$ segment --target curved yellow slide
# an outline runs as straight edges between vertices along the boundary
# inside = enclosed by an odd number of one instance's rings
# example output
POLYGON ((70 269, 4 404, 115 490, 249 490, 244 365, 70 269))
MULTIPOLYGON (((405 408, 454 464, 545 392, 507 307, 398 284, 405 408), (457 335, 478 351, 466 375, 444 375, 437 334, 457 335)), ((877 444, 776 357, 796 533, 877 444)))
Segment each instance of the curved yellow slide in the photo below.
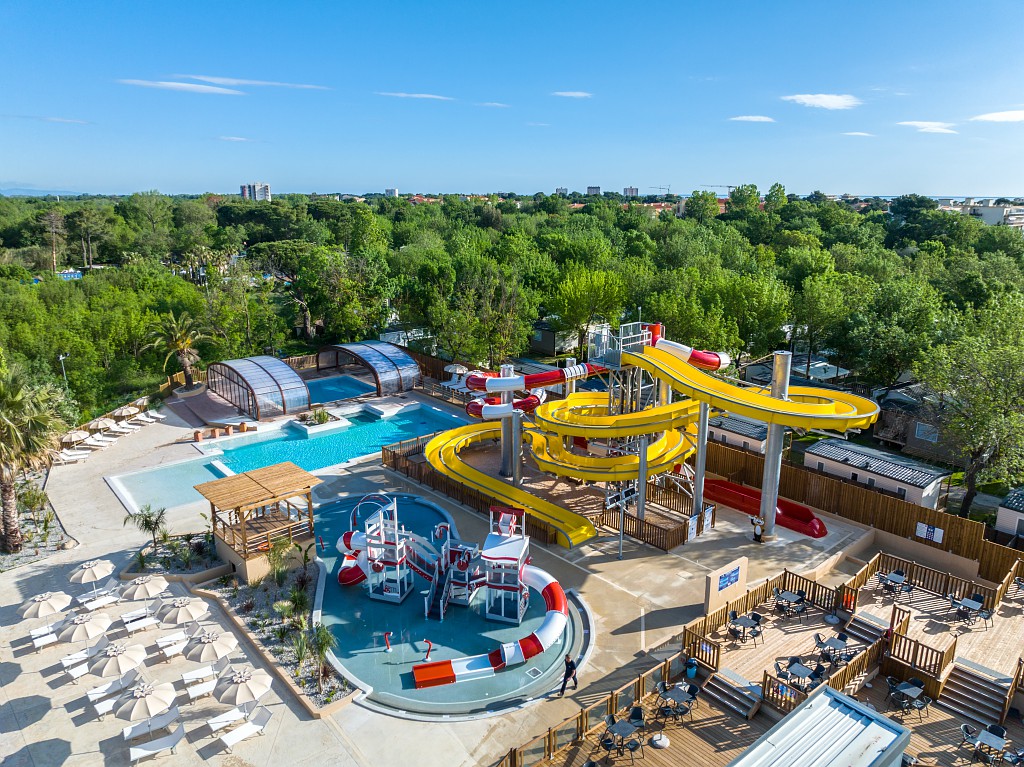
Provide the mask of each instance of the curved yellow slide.
POLYGON ((779 400, 758 389, 736 385, 703 372, 665 351, 651 347, 645 347, 643 354, 623 353, 622 362, 640 367, 655 377, 667 383, 674 389, 698 401, 707 403, 715 408, 763 422, 803 429, 829 429, 841 432, 868 427, 877 419, 879 408, 873 401, 844 392, 812 387, 790 387, 789 400, 779 400))
POLYGON ((425 457, 434 469, 458 482, 525 510, 530 514, 551 524, 564 536, 565 540, 560 542, 571 548, 580 544, 596 535, 596 529, 587 518, 540 498, 471 467, 461 460, 458 454, 462 449, 476 442, 500 437, 501 426, 499 421, 482 421, 457 428, 438 435, 429 441, 424 449, 425 457))

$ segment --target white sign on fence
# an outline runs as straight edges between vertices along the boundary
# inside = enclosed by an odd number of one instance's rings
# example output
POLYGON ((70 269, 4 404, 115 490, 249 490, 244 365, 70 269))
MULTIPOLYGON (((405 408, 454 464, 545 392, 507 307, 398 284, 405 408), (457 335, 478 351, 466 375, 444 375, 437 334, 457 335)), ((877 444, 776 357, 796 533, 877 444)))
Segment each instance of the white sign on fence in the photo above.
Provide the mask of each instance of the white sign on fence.
POLYGON ((937 543, 942 543, 944 530, 922 522, 918 522, 916 526, 916 536, 937 543))

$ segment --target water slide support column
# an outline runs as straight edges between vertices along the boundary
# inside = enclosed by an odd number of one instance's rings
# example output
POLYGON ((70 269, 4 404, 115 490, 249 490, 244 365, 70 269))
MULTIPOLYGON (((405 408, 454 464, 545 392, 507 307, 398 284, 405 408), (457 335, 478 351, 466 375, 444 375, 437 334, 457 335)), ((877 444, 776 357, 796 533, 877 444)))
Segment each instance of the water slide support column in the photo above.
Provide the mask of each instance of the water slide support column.
POLYGON ((638 476, 637 516, 640 520, 644 520, 645 516, 647 473, 647 459, 648 439, 648 435, 642 435, 639 440, 638 466, 639 464, 638 476))
POLYGON ((693 490, 693 513, 698 514, 703 514, 704 486, 706 471, 706 463, 708 432, 709 426, 708 422, 710 406, 702 401, 699 405, 697 440, 694 471, 693 490))
MULTIPOLYGON (((766 541, 774 540, 778 496, 784 440, 784 426, 769 423, 765 453, 764 470, 761 492, 760 517, 765 521, 761 540, 766 541)), ((771 396, 777 399, 788 399, 792 354, 787 351, 775 351, 773 358, 773 368, 771 388, 771 396)))
POLYGON ((511 475, 513 487, 520 487, 522 482, 523 447, 522 442, 522 420, 523 414, 518 410, 513 410, 512 417, 504 420, 511 422, 512 432, 511 448, 512 456, 512 471, 511 475))
MULTIPOLYGON (((504 477, 513 477, 513 441, 514 427, 511 418, 501 418, 501 459, 500 474, 504 477)), ((515 376, 514 367, 508 364, 503 364, 500 368, 500 376, 506 378, 515 376)), ((514 391, 501 392, 501 404, 512 404, 514 400, 514 391)))
MULTIPOLYGON (((567 381, 563 384, 566 397, 576 391, 576 379, 567 381)), ((564 363, 566 368, 576 365, 576 358, 567 358, 564 363)))

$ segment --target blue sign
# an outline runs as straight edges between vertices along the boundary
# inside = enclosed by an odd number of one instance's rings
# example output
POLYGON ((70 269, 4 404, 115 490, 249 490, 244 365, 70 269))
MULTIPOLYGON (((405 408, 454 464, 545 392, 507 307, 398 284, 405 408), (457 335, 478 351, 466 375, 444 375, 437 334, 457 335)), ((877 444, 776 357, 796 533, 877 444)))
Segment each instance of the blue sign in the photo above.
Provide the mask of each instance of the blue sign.
POLYGON ((738 583, 739 582, 740 568, 737 567, 732 570, 719 576, 719 582, 718 591, 722 591, 729 587, 738 583))

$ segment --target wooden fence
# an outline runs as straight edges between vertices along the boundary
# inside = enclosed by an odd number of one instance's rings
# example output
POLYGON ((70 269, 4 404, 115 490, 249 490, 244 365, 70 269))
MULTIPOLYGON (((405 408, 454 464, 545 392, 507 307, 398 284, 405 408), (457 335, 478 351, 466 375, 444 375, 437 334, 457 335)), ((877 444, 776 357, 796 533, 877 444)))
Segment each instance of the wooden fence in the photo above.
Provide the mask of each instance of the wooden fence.
POLYGON ((878 664, 887 646, 887 641, 883 637, 858 654, 848 663, 829 677, 826 683, 836 691, 852 694, 859 689, 870 669, 878 664))
POLYGON ((718 671, 720 667, 721 644, 689 628, 684 626, 683 637, 683 652, 686 657, 694 659, 711 671, 718 671))
MULTIPOLYGON (((415 456, 422 454, 423 446, 438 433, 432 434, 390 445, 381 447, 381 458, 383 465, 435 490, 483 515, 489 515, 491 505, 506 505, 506 502, 466 486, 438 472, 424 460, 414 460, 415 456)), ((565 536, 559 529, 548 523, 531 515, 525 517, 525 528, 532 541, 547 545, 557 544, 559 535, 565 536)))
POLYGON ((808 697, 806 693, 778 679, 765 669, 762 680, 762 701, 786 716, 808 697))
POLYGON ((955 656, 956 638, 944 649, 937 649, 902 634, 894 633, 891 638, 890 651, 890 658, 899 661, 914 671, 919 671, 938 680, 955 656))
POLYGON ((878 570, 887 573, 897 570, 904 571, 908 581, 914 584, 917 589, 944 597, 951 593, 960 598, 967 598, 974 594, 982 594, 986 608, 993 609, 999 600, 999 587, 995 588, 978 584, 973 581, 956 576, 884 552, 877 556, 878 570))
MULTIPOLYGON (((1002 582, 1006 574, 1020 557, 1022 553, 985 539, 985 527, 982 523, 922 507, 862 486, 818 473, 801 466, 782 464, 779 492, 780 496, 821 509, 834 515, 979 562, 979 577, 990 582, 1002 582), (917 536, 919 523, 942 531, 941 543, 917 536)), ((762 456, 714 442, 708 442, 707 470, 754 487, 761 487, 764 460, 762 456)))

